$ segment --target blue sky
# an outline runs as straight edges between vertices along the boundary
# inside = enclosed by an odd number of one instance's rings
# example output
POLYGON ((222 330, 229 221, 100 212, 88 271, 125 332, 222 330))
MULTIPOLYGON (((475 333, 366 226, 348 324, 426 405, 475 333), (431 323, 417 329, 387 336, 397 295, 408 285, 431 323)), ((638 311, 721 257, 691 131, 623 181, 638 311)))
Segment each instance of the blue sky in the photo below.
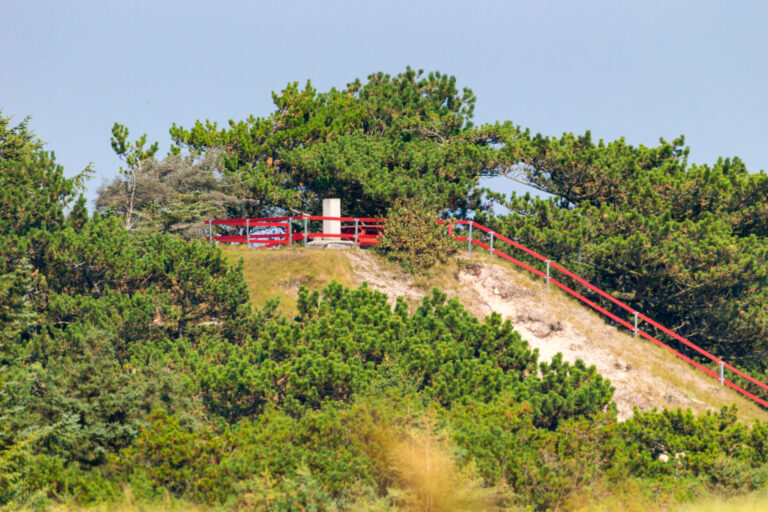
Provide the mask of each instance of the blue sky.
MULTIPOLYGON (((624 135, 630 144, 655 144, 660 136, 670 139, 685 133, 695 162, 712 163, 719 156, 740 156, 752 171, 768 168, 768 2, 652 1, 529 1, 321 1, 265 2, 227 1, 143 2, 3 0, 0 4, 0 108, 18 121, 31 114, 33 130, 44 139, 71 176, 92 161, 98 175, 90 184, 89 199, 102 182, 114 176, 120 164, 109 146, 110 129, 115 120, 130 127, 132 138, 145 132, 167 151, 171 123, 189 126, 198 118, 219 121, 266 115, 272 110, 270 93, 291 81, 311 81, 321 91, 379 71, 396 73, 409 66, 456 75, 460 85, 472 88, 478 98, 475 123, 509 120, 548 135, 591 130, 595 138, 613 139, 624 135)), ((507 188, 507 183, 497 182, 493 186, 507 188)))

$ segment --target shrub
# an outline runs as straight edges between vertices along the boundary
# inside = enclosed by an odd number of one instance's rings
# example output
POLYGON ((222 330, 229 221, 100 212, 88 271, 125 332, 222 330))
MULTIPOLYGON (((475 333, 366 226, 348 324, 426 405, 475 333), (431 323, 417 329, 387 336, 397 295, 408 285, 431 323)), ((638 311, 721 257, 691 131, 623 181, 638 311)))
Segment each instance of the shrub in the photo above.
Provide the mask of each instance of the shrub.
POLYGON ((121 452, 120 458, 112 460, 118 472, 129 479, 143 482, 142 487, 160 492, 163 488, 177 496, 189 497, 198 502, 213 503, 222 501, 232 492, 234 483, 233 476, 222 462, 234 448, 229 432, 217 433, 207 429, 196 431, 182 424, 179 417, 158 410, 150 418, 151 424, 144 429, 133 445, 121 452))
POLYGON ((443 226, 436 222, 438 209, 424 199, 401 199, 397 200, 389 211, 386 225, 377 250, 391 260, 400 264, 404 270, 410 273, 423 273, 438 263, 445 263, 455 251, 455 244, 448 237, 443 226))

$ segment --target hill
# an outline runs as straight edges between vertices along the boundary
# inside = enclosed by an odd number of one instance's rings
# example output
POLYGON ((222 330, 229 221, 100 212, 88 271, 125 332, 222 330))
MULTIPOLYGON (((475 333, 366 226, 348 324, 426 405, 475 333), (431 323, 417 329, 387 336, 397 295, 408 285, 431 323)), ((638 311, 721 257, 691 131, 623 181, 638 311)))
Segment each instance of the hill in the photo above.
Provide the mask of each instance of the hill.
POLYGON ((282 312, 294 312, 299 286, 320 288, 334 280, 349 287, 367 282, 371 288, 387 293, 392 303, 400 295, 413 307, 436 286, 452 296, 459 298, 463 305, 479 319, 495 312, 510 320, 525 341, 539 351, 540 359, 548 361, 559 351, 566 361, 582 360, 610 380, 616 390, 614 396, 620 420, 630 417, 635 406, 641 411, 680 407, 700 413, 736 403, 742 421, 768 420, 768 413, 755 404, 700 373, 681 360, 649 342, 633 338, 630 334, 606 323, 603 318, 557 289, 547 290, 542 282, 499 259, 489 262, 486 256, 461 257, 455 262, 435 268, 431 277, 413 277, 370 250, 333 250, 292 248, 275 250, 254 250, 239 246, 221 245, 222 252, 232 263, 242 258, 245 264, 244 273, 253 306, 262 308, 269 299, 279 297, 282 312))

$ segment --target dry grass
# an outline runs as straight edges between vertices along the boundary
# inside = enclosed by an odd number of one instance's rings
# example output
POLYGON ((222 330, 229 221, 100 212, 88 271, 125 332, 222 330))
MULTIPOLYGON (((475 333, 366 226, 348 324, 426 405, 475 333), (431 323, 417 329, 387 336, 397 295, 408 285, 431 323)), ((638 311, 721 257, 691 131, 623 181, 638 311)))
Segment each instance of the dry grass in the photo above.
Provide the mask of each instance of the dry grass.
POLYGON ((693 502, 673 508, 674 512, 768 512, 768 494, 764 491, 752 493, 744 496, 730 498, 714 497, 707 497, 701 498, 693 502))
POLYGON ((629 512, 768 512, 768 490, 757 491, 737 496, 729 496, 706 492, 701 484, 691 480, 674 482, 652 483, 641 480, 630 479, 622 482, 600 481, 572 497, 563 509, 572 512, 612 512, 616 511, 629 512))
POLYGON ((350 261, 341 253, 344 251, 300 247, 273 249, 252 249, 241 245, 237 246, 221 245, 222 251, 229 261, 236 262, 242 258, 244 262, 244 274, 253 307, 262 308, 269 299, 280 298, 280 311, 294 315, 298 290, 301 285, 314 289, 322 288, 334 280, 346 286, 354 286, 350 261))
POLYGON ((428 432, 414 432, 391 448, 390 454, 393 466, 398 473, 399 495, 405 510, 416 512, 449 512, 498 510, 495 490, 481 487, 481 479, 475 479, 466 471, 462 471, 456 466, 448 443, 445 438, 438 437, 428 432))
POLYGON ((58 505, 47 510, 51 512, 208 512, 216 509, 204 508, 199 506, 181 502, 167 503, 146 503, 142 502, 136 503, 105 503, 88 507, 76 505, 58 505))
POLYGON ((147 502, 136 500, 130 486, 123 486, 122 495, 120 501, 99 504, 88 506, 68 503, 58 504, 46 509, 50 512, 167 512, 211 512, 217 510, 209 507, 204 507, 179 500, 167 495, 161 500, 153 502, 147 502))

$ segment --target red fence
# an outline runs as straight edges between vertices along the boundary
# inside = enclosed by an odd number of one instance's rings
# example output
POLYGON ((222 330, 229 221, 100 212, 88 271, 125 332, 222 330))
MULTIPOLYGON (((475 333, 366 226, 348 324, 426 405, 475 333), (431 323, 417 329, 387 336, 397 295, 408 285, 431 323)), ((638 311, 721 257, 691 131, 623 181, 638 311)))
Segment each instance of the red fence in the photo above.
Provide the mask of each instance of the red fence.
MULTIPOLYGON (((548 288, 551 283, 634 333, 635 337, 640 336, 669 351, 679 358, 764 407, 768 408, 767 402, 724 377, 726 369, 764 390, 768 390, 768 385, 754 378, 698 346, 576 275, 565 268, 528 248, 471 220, 443 220, 437 222, 449 224, 448 232, 455 240, 467 242, 470 255, 473 245, 487 250, 491 259, 494 255, 511 262, 546 280, 548 288), (614 314, 551 276, 554 269, 631 314, 632 323, 614 314), (640 322, 644 322, 690 348, 704 358, 716 364, 718 371, 714 371, 673 348, 640 328, 640 322), (540 270, 501 251, 493 246, 497 242, 502 242, 545 264, 545 271, 540 270), (455 226, 461 226, 462 232, 458 233, 455 226)), ((287 217, 213 220, 209 221, 209 234, 207 239, 219 242, 257 244, 259 248, 266 248, 319 239, 336 238, 354 243, 358 246, 377 245, 385 219, 308 216, 287 217), (342 223, 341 234, 332 235, 309 231, 312 221, 338 221, 342 223), (213 226, 235 226, 244 228, 243 234, 233 235, 213 235, 213 226), (264 234, 264 228, 273 232, 264 234), (253 229, 262 231, 254 234, 253 229)))
POLYGON ((258 248, 268 248, 283 245, 289 246, 296 242, 306 242, 316 239, 328 240, 333 239, 353 243, 359 246, 368 246, 377 244, 383 227, 384 219, 370 218, 326 217, 316 216, 292 216, 284 217, 229 219, 215 219, 208 222, 209 233, 206 238, 210 241, 254 245, 258 248), (341 228, 341 234, 328 234, 320 232, 313 232, 309 229, 318 221, 339 221, 341 228), (214 235, 212 226, 233 226, 243 228, 243 232, 235 235, 214 235))

